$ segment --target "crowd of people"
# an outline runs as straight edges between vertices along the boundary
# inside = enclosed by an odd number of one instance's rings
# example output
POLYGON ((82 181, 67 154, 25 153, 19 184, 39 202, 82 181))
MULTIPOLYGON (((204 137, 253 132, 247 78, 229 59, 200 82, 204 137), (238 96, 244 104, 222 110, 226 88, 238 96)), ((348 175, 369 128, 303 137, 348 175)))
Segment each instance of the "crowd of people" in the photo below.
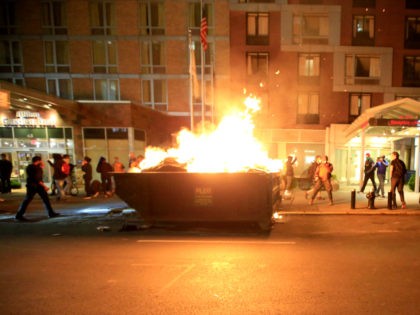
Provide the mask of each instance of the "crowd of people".
MULTIPOLYGON (((385 183, 387 171, 389 167, 390 194, 393 209, 397 208, 396 191, 399 195, 402 209, 407 208, 404 193, 404 187, 407 170, 405 163, 399 157, 399 152, 393 151, 389 162, 384 155, 377 157, 376 161, 373 160, 370 153, 366 153, 366 158, 363 168, 364 176, 359 192, 363 194, 370 181, 372 188, 372 193, 377 197, 385 198, 385 183)), ((96 198, 102 193, 105 198, 112 196, 115 192, 115 184, 112 173, 138 170, 144 157, 130 152, 127 169, 118 157, 114 157, 113 164, 109 163, 105 157, 100 157, 96 166, 96 171, 100 176, 100 180, 93 180, 93 168, 91 164, 92 159, 86 155, 81 163, 81 169, 83 176, 85 199, 96 198)), ((26 220, 24 216, 26 209, 36 194, 41 197, 49 217, 54 217, 60 215, 53 210, 47 193, 51 189, 43 183, 43 175, 44 163, 40 156, 34 156, 30 165, 26 169, 27 180, 26 185, 26 195, 18 209, 16 219, 22 221, 26 220)), ((313 205, 315 199, 322 191, 326 191, 329 205, 333 205, 333 191, 331 180, 334 168, 327 155, 317 155, 315 159, 307 171, 307 176, 311 184, 304 194, 309 204, 313 205)), ((51 195, 56 195, 56 201, 62 201, 68 199, 71 194, 71 190, 75 182, 74 175, 75 165, 71 163, 69 154, 53 154, 52 159, 47 161, 53 172, 53 179, 51 195)), ((11 192, 11 176, 14 166, 5 154, 1 154, 0 165, 0 175, 1 193, 6 194, 11 192)), ((295 156, 289 155, 286 160, 284 173, 285 185, 285 195, 290 194, 293 189, 292 183, 294 179, 294 170, 297 160, 295 156)))
MULTIPOLYGON (((96 198, 102 193, 104 197, 111 197, 115 191, 115 184, 113 180, 113 172, 125 172, 125 166, 119 159, 119 157, 115 157, 112 165, 104 157, 100 157, 96 167, 96 171, 100 176, 100 181, 93 179, 93 168, 91 164, 92 159, 88 156, 85 156, 81 163, 81 168, 83 175, 85 195, 84 199, 96 198)), ((45 165, 40 156, 34 156, 30 164, 26 168, 26 194, 24 199, 18 209, 15 218, 19 221, 28 221, 24 215, 28 206, 37 193, 42 200, 47 213, 50 218, 59 216, 61 214, 54 211, 47 192, 51 189, 43 182, 44 170, 45 165)), ((76 166, 70 162, 70 155, 53 154, 51 160, 47 160, 53 171, 53 179, 51 195, 56 195, 56 201, 65 201, 70 197, 72 188, 75 183, 74 174, 76 166)), ((0 174, 2 193, 11 193, 10 178, 13 169, 13 165, 7 158, 5 154, 1 154, 0 167, 0 174)), ((129 168, 138 167, 143 157, 142 155, 135 157, 133 153, 130 153, 128 164, 129 168)))
MULTIPOLYGON (((385 184, 387 169, 389 167, 389 174, 391 186, 390 191, 393 209, 397 209, 396 191, 399 193, 402 210, 406 208, 406 204, 404 194, 404 187, 407 170, 405 163, 399 157, 399 153, 395 151, 391 153, 391 161, 389 162, 384 155, 377 157, 376 161, 373 160, 370 153, 366 153, 366 157, 364 165, 364 173, 363 182, 358 192, 363 193, 369 181, 372 183, 373 188, 372 192, 375 196, 385 198, 385 184), (375 179, 375 174, 378 181, 378 186, 375 179)), ((305 193, 305 197, 309 200, 309 204, 313 205, 315 199, 322 189, 327 192, 329 205, 333 205, 332 187, 331 183, 332 173, 334 169, 332 164, 328 160, 328 156, 324 155, 317 155, 315 159, 307 171, 307 176, 311 183, 310 187, 305 193)), ((297 160, 296 157, 288 156, 286 163, 285 179, 285 195, 290 194, 291 184, 294 174, 293 167, 297 160)))
POLYGON ((385 199, 385 191, 384 186, 387 167, 390 166, 389 173, 391 186, 390 190, 392 201, 392 208, 397 209, 396 192, 397 190, 400 197, 402 210, 406 208, 406 204, 404 194, 404 187, 407 170, 405 163, 399 158, 399 153, 395 151, 391 155, 391 162, 387 161, 385 156, 381 156, 377 158, 376 163, 371 157, 370 153, 366 153, 366 157, 364 167, 364 174, 363 183, 360 189, 359 193, 363 193, 369 181, 371 181, 373 188, 372 193, 385 199), (379 182, 378 186, 376 185, 375 176, 375 171, 379 182))

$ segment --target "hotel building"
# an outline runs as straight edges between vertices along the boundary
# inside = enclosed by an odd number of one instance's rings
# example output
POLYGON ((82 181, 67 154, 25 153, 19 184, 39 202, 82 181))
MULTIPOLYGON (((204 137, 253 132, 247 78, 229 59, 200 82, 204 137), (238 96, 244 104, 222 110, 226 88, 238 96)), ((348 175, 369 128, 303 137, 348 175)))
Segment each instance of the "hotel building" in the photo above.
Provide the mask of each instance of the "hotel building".
POLYGON ((0 4, 0 77, 2 125, 0 129, 2 139, 0 151, 8 153, 16 165, 22 165, 21 160, 39 151, 36 143, 43 142, 43 154, 49 156, 57 150, 71 154, 75 162, 85 156, 113 158, 118 155, 122 160, 131 150, 142 154, 146 145, 169 146, 172 135, 182 127, 195 128, 202 121, 217 122, 230 107, 240 104, 245 95, 253 94, 261 99, 262 109, 255 118, 257 135, 267 147, 271 157, 284 159, 290 154, 298 156, 297 176, 301 176, 317 154, 328 154, 335 167, 334 173, 341 182, 352 184, 360 182, 365 151, 374 157, 398 150, 411 171, 419 170, 420 56, 420 4, 414 0, 397 1, 383 0, 185 0, 3 0, 0 4), (208 49, 203 52, 199 34, 202 11, 206 15, 208 27, 208 49), (200 91, 198 97, 194 91, 191 70, 193 60, 200 91), (46 125, 32 126, 26 122, 38 118, 46 125))

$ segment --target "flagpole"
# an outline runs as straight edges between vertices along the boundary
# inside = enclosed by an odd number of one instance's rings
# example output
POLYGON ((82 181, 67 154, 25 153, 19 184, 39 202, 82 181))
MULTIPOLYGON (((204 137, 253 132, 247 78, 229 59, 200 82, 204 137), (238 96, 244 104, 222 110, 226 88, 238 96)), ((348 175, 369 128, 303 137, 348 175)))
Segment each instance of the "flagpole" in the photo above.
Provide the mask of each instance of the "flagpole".
POLYGON ((194 85, 193 79, 193 75, 192 71, 197 71, 194 69, 192 69, 191 58, 194 53, 192 45, 192 37, 191 30, 189 27, 188 32, 189 53, 189 68, 190 80, 189 78, 190 86, 190 114, 190 130, 193 131, 194 125, 194 110, 193 106, 194 102, 194 88, 193 83, 194 85))
MULTIPOLYGON (((205 53, 203 45, 201 45, 201 112, 202 110, 201 115, 202 131, 204 132, 204 128, 205 108, 205 93, 204 88, 205 90, 204 73, 204 68, 205 62, 204 64, 205 53)), ((201 16, 200 21, 202 21, 203 17, 203 1, 201 0, 200 3, 201 7, 200 8, 201 16)))

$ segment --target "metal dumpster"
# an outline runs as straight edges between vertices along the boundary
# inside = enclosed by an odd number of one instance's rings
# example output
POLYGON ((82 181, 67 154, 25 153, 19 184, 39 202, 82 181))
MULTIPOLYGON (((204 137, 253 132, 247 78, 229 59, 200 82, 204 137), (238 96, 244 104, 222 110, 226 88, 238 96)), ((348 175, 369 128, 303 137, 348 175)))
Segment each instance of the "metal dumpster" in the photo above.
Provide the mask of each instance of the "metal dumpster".
POLYGON ((238 173, 198 173, 176 172, 146 172, 144 173, 114 173, 116 188, 116 194, 131 207, 140 212, 142 218, 149 224, 187 222, 256 222, 262 230, 269 230, 272 223, 272 215, 277 205, 280 201, 280 174, 260 172, 238 173))

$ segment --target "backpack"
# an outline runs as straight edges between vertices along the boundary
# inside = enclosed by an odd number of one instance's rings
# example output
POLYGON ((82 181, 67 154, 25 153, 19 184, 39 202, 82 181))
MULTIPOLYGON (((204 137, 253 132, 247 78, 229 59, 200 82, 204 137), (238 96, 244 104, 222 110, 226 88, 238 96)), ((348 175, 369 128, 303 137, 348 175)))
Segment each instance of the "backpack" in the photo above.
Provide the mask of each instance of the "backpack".
POLYGON ((393 163, 394 165, 392 177, 400 177, 404 178, 406 173, 407 173, 407 170, 404 162, 398 159, 394 159, 395 163, 393 163))

